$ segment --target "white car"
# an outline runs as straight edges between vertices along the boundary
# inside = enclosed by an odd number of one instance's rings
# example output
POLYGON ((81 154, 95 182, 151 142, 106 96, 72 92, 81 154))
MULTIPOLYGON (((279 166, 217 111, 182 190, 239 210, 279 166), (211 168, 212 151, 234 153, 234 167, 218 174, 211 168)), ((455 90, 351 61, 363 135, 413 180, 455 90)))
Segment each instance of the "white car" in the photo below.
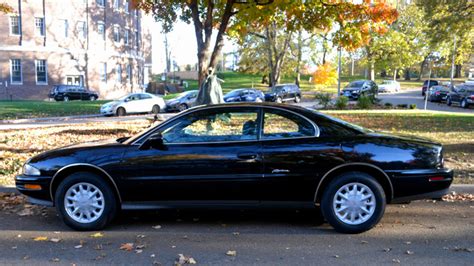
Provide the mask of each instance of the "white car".
POLYGON ((127 114, 136 113, 152 113, 156 114, 165 109, 166 105, 164 101, 161 97, 152 94, 146 93, 131 93, 111 102, 109 102, 101 106, 100 112, 104 115, 112 115, 123 116, 127 114))
POLYGON ((378 91, 379 93, 390 92, 396 92, 400 91, 400 83, 394 80, 385 80, 381 83, 383 84, 378 85, 378 91))

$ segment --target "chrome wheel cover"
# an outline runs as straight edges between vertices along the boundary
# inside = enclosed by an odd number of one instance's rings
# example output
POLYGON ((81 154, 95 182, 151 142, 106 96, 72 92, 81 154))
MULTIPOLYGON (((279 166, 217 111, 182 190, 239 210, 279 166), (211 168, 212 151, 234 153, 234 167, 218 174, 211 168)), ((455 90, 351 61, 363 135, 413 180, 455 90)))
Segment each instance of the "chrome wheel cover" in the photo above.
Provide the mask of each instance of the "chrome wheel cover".
POLYGON ((86 182, 82 182, 73 185, 66 191, 64 199, 64 207, 69 217, 75 221, 79 223, 91 223, 95 221, 100 218, 103 213, 105 206, 104 198, 103 193, 94 185, 86 182))
POLYGON ((353 182, 344 185, 338 189, 333 198, 333 210, 338 220, 349 225, 358 225, 364 223, 372 217, 375 211, 376 203, 375 195, 369 187, 361 183, 353 182))

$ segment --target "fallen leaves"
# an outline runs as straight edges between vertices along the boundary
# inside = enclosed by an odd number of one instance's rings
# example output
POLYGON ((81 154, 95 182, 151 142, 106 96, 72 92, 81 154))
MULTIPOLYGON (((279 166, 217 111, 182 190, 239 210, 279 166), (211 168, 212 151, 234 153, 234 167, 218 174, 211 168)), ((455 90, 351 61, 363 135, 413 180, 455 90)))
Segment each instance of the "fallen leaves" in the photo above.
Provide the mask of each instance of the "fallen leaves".
POLYGON ((463 201, 474 202, 474 194, 464 193, 459 193, 459 194, 454 191, 452 191, 452 192, 442 197, 442 200, 448 202, 463 201))
POLYGON ((406 250, 405 254, 406 253, 408 255, 413 255, 414 253, 414 252, 410 250, 406 250))
POLYGON ((197 263, 195 259, 191 257, 185 256, 182 254, 178 254, 178 258, 176 262, 175 260, 175 266, 180 266, 186 264, 195 264, 197 263))
POLYGON ((95 238, 102 238, 104 235, 100 232, 96 232, 98 233, 91 234, 90 237, 95 238))
POLYGON ((62 239, 56 238, 51 238, 50 241, 54 243, 59 243, 61 240, 62 239))
POLYGON ((134 243, 125 243, 121 244, 121 245, 119 249, 121 250, 128 251, 132 251, 134 248, 134 243))
POLYGON ((156 225, 151 227, 154 229, 161 229, 162 228, 161 225, 156 225))
POLYGON ((226 253, 227 256, 236 256, 237 254, 238 253, 234 250, 228 250, 226 253))
POLYGON ((48 241, 48 237, 44 236, 39 236, 32 239, 35 241, 48 241))

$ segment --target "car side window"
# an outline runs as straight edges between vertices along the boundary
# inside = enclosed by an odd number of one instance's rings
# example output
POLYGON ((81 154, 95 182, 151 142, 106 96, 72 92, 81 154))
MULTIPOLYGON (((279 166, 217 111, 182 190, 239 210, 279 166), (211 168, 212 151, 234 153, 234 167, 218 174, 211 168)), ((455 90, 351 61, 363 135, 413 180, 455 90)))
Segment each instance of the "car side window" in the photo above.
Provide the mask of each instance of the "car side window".
POLYGON ((143 99, 141 100, 146 99, 150 99, 153 97, 147 94, 140 94, 140 99, 143 99))
POLYGON ((275 110, 265 110, 264 115, 263 127, 262 132, 262 139, 270 139, 291 138, 300 137, 315 136, 316 132, 314 126, 310 122, 303 118, 298 115, 290 113, 285 111, 275 110))
POLYGON ((239 141, 250 140, 257 140, 258 121, 257 120, 258 116, 257 110, 230 110, 218 112, 198 112, 187 115, 179 119, 161 132, 165 143, 188 143, 211 142, 239 141))

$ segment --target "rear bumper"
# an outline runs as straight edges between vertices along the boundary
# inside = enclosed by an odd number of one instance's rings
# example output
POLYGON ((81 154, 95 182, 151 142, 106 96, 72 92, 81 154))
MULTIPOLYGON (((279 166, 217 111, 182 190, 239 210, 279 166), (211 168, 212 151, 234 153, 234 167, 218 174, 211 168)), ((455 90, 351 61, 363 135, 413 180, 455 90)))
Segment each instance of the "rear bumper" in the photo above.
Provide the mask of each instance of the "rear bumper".
POLYGON ((394 193, 391 203, 403 202, 421 199, 435 199, 440 198, 447 193, 453 180, 453 171, 450 169, 443 168, 441 169, 421 169, 397 171, 386 171, 391 177, 394 193))

